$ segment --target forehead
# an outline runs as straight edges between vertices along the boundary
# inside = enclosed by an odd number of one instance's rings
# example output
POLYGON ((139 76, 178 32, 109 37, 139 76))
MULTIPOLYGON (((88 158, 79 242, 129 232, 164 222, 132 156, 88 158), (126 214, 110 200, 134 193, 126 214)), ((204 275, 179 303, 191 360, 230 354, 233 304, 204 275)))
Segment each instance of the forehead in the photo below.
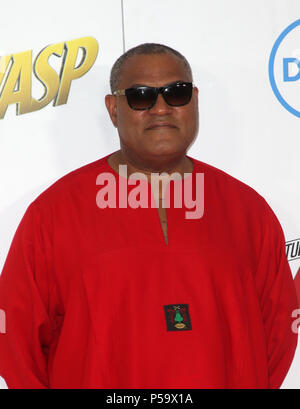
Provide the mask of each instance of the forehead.
POLYGON ((148 54, 136 55, 129 58, 124 64, 121 71, 120 82, 119 81, 120 88, 126 88, 136 84, 154 86, 160 86, 176 81, 191 81, 188 71, 182 60, 174 55, 166 53, 167 54, 148 54))

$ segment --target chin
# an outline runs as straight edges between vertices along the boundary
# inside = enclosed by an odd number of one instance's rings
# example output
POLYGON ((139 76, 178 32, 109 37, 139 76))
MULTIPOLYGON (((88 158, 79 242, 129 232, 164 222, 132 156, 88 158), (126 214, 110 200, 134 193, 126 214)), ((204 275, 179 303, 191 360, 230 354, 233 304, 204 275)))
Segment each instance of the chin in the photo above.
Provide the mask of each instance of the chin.
POLYGON ((150 149, 148 151, 149 156, 156 157, 163 157, 161 156, 170 157, 174 157, 182 155, 185 150, 181 147, 176 146, 172 146, 168 144, 157 144, 157 146, 153 147, 150 149))

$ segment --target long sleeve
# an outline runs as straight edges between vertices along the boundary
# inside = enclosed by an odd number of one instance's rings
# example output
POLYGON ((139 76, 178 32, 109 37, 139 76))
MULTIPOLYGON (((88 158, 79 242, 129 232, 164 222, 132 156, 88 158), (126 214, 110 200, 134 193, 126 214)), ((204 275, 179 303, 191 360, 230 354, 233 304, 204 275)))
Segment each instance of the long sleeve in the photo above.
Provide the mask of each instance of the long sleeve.
POLYGON ((7 383, 8 388, 48 388, 47 359, 47 353, 54 328, 54 324, 49 316, 49 295, 51 291, 51 286, 49 282, 45 251, 45 241, 43 237, 40 218, 36 204, 32 203, 28 208, 19 225, 10 247, 0 279, 0 308, 5 317, 5 332, 0 333, 0 374, 7 383))
POLYGON ((256 282, 261 308, 265 331, 268 359, 269 381, 269 388, 275 389, 280 387, 288 371, 293 359, 297 344, 297 333, 293 332, 292 327, 293 318, 292 313, 298 306, 297 297, 292 275, 287 259, 285 251, 285 241, 283 231, 277 218, 271 208, 266 203, 266 213, 264 221, 264 237, 259 260, 258 268, 256 272, 256 282))

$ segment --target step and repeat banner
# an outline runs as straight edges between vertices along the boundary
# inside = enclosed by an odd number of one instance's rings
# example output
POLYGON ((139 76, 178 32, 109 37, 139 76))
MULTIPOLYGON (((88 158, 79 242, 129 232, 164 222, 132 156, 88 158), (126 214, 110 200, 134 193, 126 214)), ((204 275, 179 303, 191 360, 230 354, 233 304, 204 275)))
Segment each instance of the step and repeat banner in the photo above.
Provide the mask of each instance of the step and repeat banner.
MULTIPOLYGON (((111 67, 124 50, 145 42, 153 42, 165 44, 181 52, 192 65, 195 85, 199 88, 200 129, 198 137, 188 154, 193 157, 223 170, 252 187, 266 199, 278 217, 285 233, 287 257, 296 283, 300 269, 300 72, 300 9, 298 0, 254 0, 250 2, 235 0, 188 0, 184 2, 177 0, 152 1, 141 0, 107 1, 91 0, 66 2, 54 0, 45 8, 38 0, 16 1, 1 6, 0 46, 0 267, 1 272, 14 233, 27 207, 41 192, 66 173, 119 149, 118 135, 109 118, 104 101, 105 94, 110 93, 109 76, 111 67)), ((298 347, 291 368, 281 388, 300 388, 300 353, 298 347)))

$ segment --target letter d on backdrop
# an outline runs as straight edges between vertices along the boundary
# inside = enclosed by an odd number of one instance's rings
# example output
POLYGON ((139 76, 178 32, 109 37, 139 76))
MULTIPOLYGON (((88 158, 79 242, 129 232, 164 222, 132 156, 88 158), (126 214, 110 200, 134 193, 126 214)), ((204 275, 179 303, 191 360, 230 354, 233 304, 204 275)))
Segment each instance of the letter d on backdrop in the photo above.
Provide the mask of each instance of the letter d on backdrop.
POLYGON ((283 61, 283 74, 284 82, 287 82, 296 81, 300 79, 300 61, 296 58, 284 58, 283 61), (292 76, 289 75, 289 64, 294 64, 296 65, 298 69, 298 73, 296 75, 292 76))

